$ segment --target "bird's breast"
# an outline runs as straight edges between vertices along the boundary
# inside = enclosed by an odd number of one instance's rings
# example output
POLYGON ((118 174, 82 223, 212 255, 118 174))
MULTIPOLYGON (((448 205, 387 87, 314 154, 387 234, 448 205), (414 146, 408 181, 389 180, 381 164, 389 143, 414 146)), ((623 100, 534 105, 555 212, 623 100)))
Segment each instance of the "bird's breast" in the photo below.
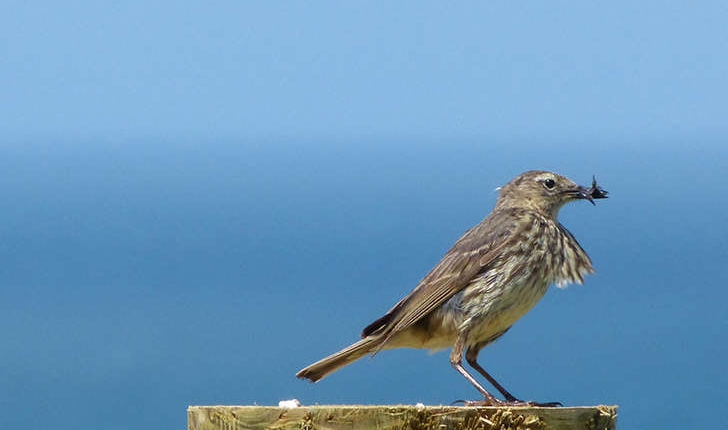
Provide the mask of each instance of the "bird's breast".
POLYGON ((543 269, 537 266, 514 269, 494 270, 487 271, 475 279, 464 290, 462 309, 464 313, 461 328, 469 332, 469 343, 475 343, 491 338, 496 334, 504 332, 536 305, 545 294, 548 288, 549 281, 545 274, 543 269))

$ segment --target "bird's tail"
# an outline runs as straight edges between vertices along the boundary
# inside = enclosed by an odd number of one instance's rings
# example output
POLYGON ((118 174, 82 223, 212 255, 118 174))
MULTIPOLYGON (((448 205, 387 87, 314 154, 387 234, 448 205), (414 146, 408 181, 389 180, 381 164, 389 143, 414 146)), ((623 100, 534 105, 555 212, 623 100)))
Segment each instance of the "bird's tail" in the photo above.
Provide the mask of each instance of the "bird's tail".
POLYGON ((316 382, 331 373, 355 361, 372 352, 375 352, 379 343, 377 338, 371 336, 362 339, 344 349, 314 363, 299 371, 295 376, 307 379, 313 382, 316 382))

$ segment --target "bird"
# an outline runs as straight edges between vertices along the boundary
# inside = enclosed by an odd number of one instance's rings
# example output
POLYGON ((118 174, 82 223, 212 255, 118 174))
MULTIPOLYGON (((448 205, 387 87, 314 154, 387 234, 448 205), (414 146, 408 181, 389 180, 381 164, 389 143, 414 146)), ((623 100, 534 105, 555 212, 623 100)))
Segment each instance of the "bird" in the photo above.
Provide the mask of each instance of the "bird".
POLYGON ((492 405, 517 405, 548 406, 561 405, 557 402, 548 403, 526 402, 514 396, 493 378, 477 361, 480 351, 503 335, 542 298, 551 284, 562 288, 571 283, 583 283, 584 276, 595 272, 591 260, 574 236, 557 219, 559 211, 566 203, 584 199, 594 204, 594 199, 607 198, 607 191, 601 189, 593 177, 591 187, 580 186, 564 176, 549 171, 533 170, 522 173, 498 189, 498 196, 494 209, 481 222, 465 232, 416 287, 385 314, 364 328, 359 341, 300 370, 295 376, 314 382, 367 355, 375 355, 383 350, 402 348, 437 350, 451 348, 450 361, 452 367, 477 389, 484 399, 477 404, 492 405), (483 387, 463 365, 463 355, 469 365, 479 373, 502 394, 505 400, 500 400, 483 387))

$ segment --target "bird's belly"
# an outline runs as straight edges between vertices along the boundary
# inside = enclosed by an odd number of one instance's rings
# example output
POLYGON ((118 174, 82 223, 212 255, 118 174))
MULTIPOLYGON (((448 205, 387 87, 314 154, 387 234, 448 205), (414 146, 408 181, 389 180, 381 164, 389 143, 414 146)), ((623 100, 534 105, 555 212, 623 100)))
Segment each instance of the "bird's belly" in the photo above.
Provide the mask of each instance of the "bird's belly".
POLYGON ((467 286, 449 299, 438 308, 407 329, 397 334, 385 345, 385 349, 406 347, 424 349, 437 350, 451 347, 461 333, 467 336, 465 344, 470 345, 494 340, 510 328, 513 324, 530 310, 544 295, 548 289, 549 281, 540 273, 533 272, 509 273, 502 270, 493 269, 478 276, 467 286))
POLYGON ((495 282, 492 275, 487 272, 478 278, 462 291, 461 307, 464 315, 459 329, 468 333, 466 344, 473 344, 493 340, 510 328, 513 324, 531 310, 546 293, 549 283, 544 277, 531 273, 514 277, 508 282, 495 282))

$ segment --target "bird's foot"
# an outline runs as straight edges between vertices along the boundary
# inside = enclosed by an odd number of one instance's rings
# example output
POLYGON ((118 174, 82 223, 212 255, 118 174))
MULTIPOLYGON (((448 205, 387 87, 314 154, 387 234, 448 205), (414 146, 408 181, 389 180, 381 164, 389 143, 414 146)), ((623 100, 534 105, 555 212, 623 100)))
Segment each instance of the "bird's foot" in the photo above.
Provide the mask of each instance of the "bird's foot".
POLYGON ((527 401, 516 400, 512 401, 508 401, 504 402, 504 405, 509 406, 521 406, 542 407, 563 407, 563 404, 560 402, 543 402, 527 401))
POLYGON ((560 402, 547 402, 523 401, 515 398, 511 399, 501 400, 493 398, 489 399, 487 398, 483 400, 467 401, 469 400, 459 400, 452 403, 462 403, 466 406, 495 406, 500 407, 504 406, 513 407, 523 406, 530 407, 561 407, 564 405, 560 402))

